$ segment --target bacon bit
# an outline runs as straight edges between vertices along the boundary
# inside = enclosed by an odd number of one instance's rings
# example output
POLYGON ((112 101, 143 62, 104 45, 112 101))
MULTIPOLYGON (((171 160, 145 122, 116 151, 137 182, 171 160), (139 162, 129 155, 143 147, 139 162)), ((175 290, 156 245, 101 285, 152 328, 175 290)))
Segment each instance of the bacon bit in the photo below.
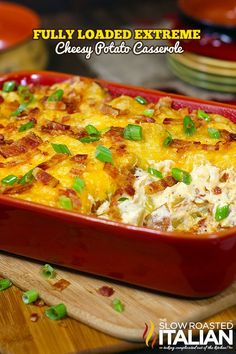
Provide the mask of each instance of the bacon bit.
POLYGON ((4 128, 4 125, 0 124, 0 129, 4 128))
POLYGON ((229 142, 236 141, 236 134, 223 129, 224 130, 220 130, 221 137, 227 142, 229 142))
POLYGON ((34 133, 30 131, 30 133, 17 141, 8 146, 4 146, 0 147, 0 154, 5 158, 7 158, 13 156, 17 156, 30 150, 34 149, 42 143, 42 139, 34 133))
POLYGON ((45 303, 43 299, 39 298, 33 303, 33 304, 38 307, 42 307, 45 306, 45 303))
POLYGON ((142 123, 154 123, 155 121, 155 119, 151 117, 149 117, 141 116, 141 117, 135 120, 135 123, 139 124, 142 123))
POLYGON ((10 122, 12 123, 8 123, 5 127, 5 131, 6 130, 10 132, 14 131, 16 126, 15 122, 10 122))
POLYGON ((88 155, 86 154, 77 154, 70 158, 71 161, 76 162, 82 164, 84 164, 85 163, 88 157, 88 155))
POLYGON ((33 175, 37 181, 38 181, 45 185, 52 186, 50 187, 55 188, 58 184, 59 182, 60 181, 48 173, 38 167, 36 167, 33 171, 33 175))
POLYGON ((30 115, 35 115, 35 116, 39 114, 40 113, 40 109, 37 107, 33 107, 35 108, 31 108, 28 113, 30 115))
POLYGON ((201 144, 202 149, 206 151, 218 151, 220 148, 220 142, 219 142, 214 145, 201 144))
POLYGON ((68 114, 72 114, 78 112, 79 110, 79 101, 74 99, 72 100, 64 102, 66 103, 66 110, 68 114))
POLYGON ((70 130, 70 125, 67 125, 59 123, 55 121, 48 121, 47 124, 42 126, 41 129, 44 132, 49 132, 53 130, 66 131, 70 130))
POLYGON ((125 110, 120 110, 119 115, 120 116, 124 115, 128 115, 130 112, 130 110, 128 109, 123 109, 125 110))
POLYGON ((106 104, 103 104, 101 108, 101 112, 105 114, 106 115, 118 116, 120 113, 120 109, 112 107, 106 104))
POLYGON ((222 193, 222 191, 220 187, 216 186, 213 190, 213 193, 216 195, 218 195, 222 193))
POLYGON ((0 104, 4 102, 4 98, 0 95, 0 104))
POLYGON ((181 125, 183 124, 183 120, 171 118, 166 118, 163 120, 163 124, 166 125, 174 124, 177 125, 181 125))
POLYGON ((228 179, 229 178, 229 174, 227 173, 225 173, 221 176, 220 181, 221 182, 226 182, 228 179))
POLYGON ((178 183, 172 176, 168 176, 160 180, 152 182, 153 183, 148 184, 145 188, 146 193, 150 195, 150 194, 154 194, 161 191, 165 190, 168 187, 170 187, 178 183))
POLYGON ((164 97, 160 98, 156 105, 156 109, 157 107, 158 109, 163 107, 170 108, 171 108, 172 104, 172 100, 171 98, 167 96, 168 97, 164 97))
POLYGON ((14 101, 8 102, 8 106, 11 111, 15 111, 18 107, 20 103, 18 102, 20 101, 15 100, 14 101))
POLYGON ((123 134, 124 130, 124 128, 120 127, 113 127, 113 126, 103 135, 106 136, 117 139, 121 138, 123 134))
POLYGON ((149 227, 154 228, 161 231, 168 231, 168 229, 171 224, 171 222, 170 218, 166 217, 165 217, 160 221, 154 221, 154 218, 150 215, 147 221, 145 226, 149 227))
POLYGON ((62 291, 68 287, 71 283, 68 281, 64 279, 61 279, 59 280, 55 283, 53 285, 54 288, 60 291, 62 291))
POLYGON ((110 163, 105 163, 103 168, 105 172, 107 172, 112 178, 116 179, 118 177, 119 173, 119 172, 118 168, 114 166, 110 163))
POLYGON ((33 322, 37 322, 39 318, 39 315, 36 313, 32 313, 30 316, 30 320, 33 322))
POLYGON ((102 205, 104 201, 99 200, 97 201, 96 201, 92 204, 91 211, 92 214, 96 214, 98 208, 102 205))
POLYGON ((96 291, 101 295, 107 297, 109 297, 113 295, 114 293, 114 289, 111 287, 107 286, 103 286, 101 287, 96 291))
POLYGON ((56 154, 54 155, 48 160, 42 163, 37 166, 38 167, 43 170, 46 170, 56 165, 60 162, 64 161, 67 157, 67 155, 63 154, 56 154))
POLYGON ((82 168, 71 168, 70 173, 73 175, 78 176, 82 175, 82 174, 84 171, 84 169, 82 168))
POLYGON ((66 115, 68 116, 64 116, 61 118, 61 122, 64 123, 70 120, 70 116, 66 115))
POLYGON ((5 143, 5 139, 3 134, 0 134, 0 145, 6 144, 5 143))
POLYGON ((76 192, 72 189, 68 188, 64 189, 60 189, 59 191, 59 195, 64 195, 70 198, 72 202, 73 206, 74 209, 79 210, 81 207, 81 201, 78 197, 76 192))
POLYGON ((202 228, 206 226, 206 218, 202 219, 198 221, 198 225, 201 229, 202 228))
POLYGON ((125 192, 130 196, 134 196, 135 192, 135 190, 132 185, 129 185, 125 187, 125 192))
POLYGON ((27 183, 23 185, 16 184, 12 186, 1 186, 0 189, 0 194, 2 191, 2 194, 9 194, 9 195, 25 193, 23 192, 27 191, 32 188, 33 184, 34 183, 27 183))

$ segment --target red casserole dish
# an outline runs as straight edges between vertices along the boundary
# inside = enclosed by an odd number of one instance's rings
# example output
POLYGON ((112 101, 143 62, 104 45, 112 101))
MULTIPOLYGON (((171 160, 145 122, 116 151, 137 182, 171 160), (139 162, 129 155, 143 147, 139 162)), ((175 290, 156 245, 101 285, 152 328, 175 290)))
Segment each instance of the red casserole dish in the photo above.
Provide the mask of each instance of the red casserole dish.
MULTIPOLYGON (((215 295, 230 285, 236 278, 236 227, 220 233, 210 234, 171 233, 158 231, 142 227, 135 227, 106 220, 66 211, 3 196, 0 196, 0 250, 49 262, 85 272, 103 276, 168 293, 191 297, 203 297, 215 295)), ((168 94, 173 100, 173 107, 178 108, 187 106, 191 109, 200 108, 204 110, 223 115, 236 122, 236 107, 168 94)), ((23 84, 52 84, 68 79, 71 75, 48 72, 20 72, 7 75, 0 78, 0 85, 7 80, 15 80, 23 84)), ((167 94, 162 92, 135 87, 125 86, 97 80, 101 84, 108 88, 112 95, 127 94, 131 96, 141 95, 150 101, 156 101, 167 94)))

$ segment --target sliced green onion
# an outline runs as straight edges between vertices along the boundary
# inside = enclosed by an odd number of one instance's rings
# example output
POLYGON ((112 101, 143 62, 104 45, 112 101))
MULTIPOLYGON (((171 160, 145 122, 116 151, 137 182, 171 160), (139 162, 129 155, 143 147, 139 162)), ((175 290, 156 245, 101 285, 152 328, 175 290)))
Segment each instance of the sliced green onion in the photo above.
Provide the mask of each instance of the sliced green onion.
POLYGON ((184 133, 189 136, 192 136, 196 131, 195 123, 193 121, 190 116, 185 116, 183 121, 184 129, 184 133))
POLYGON ((74 179, 72 188, 76 191, 79 192, 81 192, 85 186, 85 184, 84 179, 83 181, 80 177, 76 176, 74 179))
POLYGON ((172 176, 176 181, 186 183, 184 184, 190 185, 192 181, 192 179, 191 174, 183 170, 176 168, 172 168, 172 176))
POLYGON ((54 320, 59 320, 66 316, 67 314, 66 306, 62 303, 57 305, 56 305, 49 308, 45 311, 45 314, 49 319, 54 320))
POLYGON ((204 111, 200 109, 198 109, 197 114, 198 118, 202 119, 208 122, 212 121, 211 120, 210 116, 204 111))
POLYGON ((58 89, 49 96, 48 99, 49 102, 55 101, 59 101, 61 100, 64 93, 65 92, 61 89, 58 89))
POLYGON ((125 127, 123 135, 125 139, 130 140, 137 141, 142 140, 142 128, 141 126, 132 124, 128 124, 127 127, 125 127))
POLYGON ((39 295, 37 291, 34 289, 27 291, 23 293, 22 298, 22 299, 25 304, 29 304, 34 302, 38 299, 39 295))
POLYGON ((149 167, 148 169, 148 173, 149 173, 153 176, 159 178, 163 178, 163 176, 161 172, 153 168, 149 167))
POLYGON ((103 162, 108 162, 112 163, 113 162, 112 153, 109 148, 104 147, 106 146, 98 145, 96 148, 95 154, 95 158, 103 162))
POLYGON ((130 199, 126 197, 122 197, 118 199, 118 202, 122 202, 130 199))
POLYGON ((12 286, 12 282, 8 279, 0 279, 0 291, 6 290, 7 289, 12 286))
POLYGON ((30 90, 28 86, 26 85, 19 85, 17 88, 17 90, 19 94, 19 95, 24 96, 29 94, 30 92, 30 90))
POLYGON ((120 299, 116 298, 112 301, 112 306, 114 310, 120 313, 124 311, 124 306, 122 302, 121 303, 120 299))
POLYGON ((13 186, 18 180, 18 177, 14 175, 9 175, 7 176, 1 180, 1 183, 4 185, 9 185, 13 186))
POLYGON ((32 169, 26 173, 18 182, 18 184, 23 185, 29 182, 32 182, 34 178, 33 174, 33 170, 35 169, 32 169))
POLYGON ((3 87, 3 91, 6 92, 12 92, 14 90, 16 86, 16 82, 14 81, 6 81, 5 83, 4 81, 3 87))
POLYGON ((148 117, 152 117, 155 111, 154 109, 146 109, 145 111, 144 109, 143 115, 148 117))
POLYGON ((30 121, 26 123, 21 125, 18 130, 19 132, 23 132, 28 130, 34 127, 35 123, 32 121, 30 121))
POLYGON ((79 139, 80 142, 85 143, 89 143, 93 142, 98 141, 100 140, 100 136, 86 136, 88 137, 83 137, 79 139))
POLYGON ((48 279, 52 279, 55 278, 56 274, 56 272, 54 268, 50 265, 49 264, 45 264, 42 268, 41 271, 42 275, 46 278, 48 279))
POLYGON ((147 100, 141 96, 136 96, 135 99, 137 102, 143 105, 146 105, 147 104, 147 100))
POLYGON ((168 136, 164 139, 163 144, 163 146, 167 147, 167 146, 171 145, 172 141, 173 143, 173 138, 171 134, 171 133, 168 132, 168 136))
POLYGON ((208 134, 210 138, 215 139, 219 139, 221 138, 221 134, 219 130, 215 128, 208 128, 208 134))
POLYGON ((53 143, 51 144, 55 152, 68 155, 71 155, 71 153, 68 147, 64 144, 55 144, 53 143))
POLYGON ((63 195, 59 197, 59 203, 62 208, 68 210, 72 210, 73 208, 72 202, 70 198, 66 196, 63 195))
POLYGON ((32 93, 29 90, 28 86, 24 86, 20 85, 18 87, 18 91, 21 98, 22 98, 22 102, 21 103, 15 111, 11 113, 11 116, 17 116, 23 112, 29 104, 33 101, 34 97, 32 93))
POLYGON ((20 104, 16 110, 11 113, 11 116, 17 116, 21 114, 26 108, 28 105, 27 103, 24 103, 20 104))
POLYGON ((225 219, 226 218, 227 218, 230 213, 230 207, 227 203, 227 205, 221 206, 217 206, 215 214, 215 219, 217 222, 221 222, 220 221, 225 219))
POLYGON ((99 135, 99 132, 95 126, 91 125, 87 125, 85 128, 86 132, 90 135, 99 135))

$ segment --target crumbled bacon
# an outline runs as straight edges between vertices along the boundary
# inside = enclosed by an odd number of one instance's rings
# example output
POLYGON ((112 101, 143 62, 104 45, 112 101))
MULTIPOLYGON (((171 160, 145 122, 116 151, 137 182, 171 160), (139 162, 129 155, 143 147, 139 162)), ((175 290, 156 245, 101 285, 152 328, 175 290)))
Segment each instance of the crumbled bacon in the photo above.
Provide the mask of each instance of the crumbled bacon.
POLYGON ((23 185, 17 184, 12 185, 14 186, 1 186, 0 189, 0 193, 5 194, 13 195, 14 194, 20 194, 25 192, 31 189, 33 185, 32 183, 27 183, 23 185))
POLYGON ((65 122, 69 121, 71 117, 69 115, 65 115, 67 116, 63 116, 61 119, 61 121, 64 125, 65 122))
POLYGON ((220 182, 224 183, 225 181, 226 183, 229 177, 229 174, 227 173, 225 173, 221 176, 220 181, 220 182))
POLYGON ((153 228, 157 230, 164 231, 168 231, 169 228, 171 224, 171 221, 169 217, 165 217, 161 220, 155 221, 155 218, 152 217, 152 215, 149 215, 146 219, 144 223, 145 223, 145 226, 153 228))
POLYGON ((112 107, 106 104, 103 104, 101 108, 101 112, 105 114, 106 115, 118 116, 120 114, 120 110, 117 108, 112 107))
POLYGON ((41 127, 41 130, 44 132, 49 132, 54 130, 57 131, 57 130, 62 131, 66 131, 70 130, 70 125, 67 125, 59 123, 55 121, 48 121, 46 124, 41 127))
POLYGON ((151 117, 149 117, 141 116, 141 117, 136 119, 135 122, 136 123, 138 124, 143 123, 155 123, 155 119, 151 117))
POLYGON ((0 145, 6 144, 5 143, 5 139, 3 134, 0 134, 0 145))
POLYGON ((113 295, 114 293, 114 289, 111 287, 107 286, 103 286, 101 287, 96 291, 101 295, 107 297, 109 297, 113 295))
POLYGON ((84 173, 84 168, 74 168, 74 167, 70 169, 70 173, 75 176, 79 176, 82 175, 83 171, 84 173))
POLYGON ((78 197, 76 192, 73 189, 67 188, 63 189, 60 189, 59 191, 59 195, 64 195, 71 199, 73 206, 74 209, 79 210, 81 207, 81 201, 78 197))
POLYGON ((220 130, 221 137, 227 142, 231 142, 236 141, 236 134, 223 129, 224 130, 220 130))
POLYGON ((53 188, 55 188, 58 184, 59 182, 60 181, 48 173, 38 167, 35 167, 33 171, 33 175, 37 181, 41 182, 42 184, 47 185, 53 188))
POLYGON ((173 125, 172 124, 178 125, 182 125, 183 124, 183 120, 171 118, 166 118, 163 120, 163 124, 166 125, 171 125, 169 124, 173 125))
POLYGON ((30 150, 34 149, 42 143, 42 139, 34 133, 32 132, 27 135, 13 143, 9 145, 5 145, 1 147, 0 148, 0 154, 5 158, 7 158, 13 156, 17 156, 30 150))
POLYGON ((4 128, 4 125, 0 124, 0 129, 4 128))
POLYGON ((4 98, 0 95, 0 104, 4 102, 4 98))
POLYGON ((67 158, 67 155, 63 154, 56 154, 54 155, 48 160, 44 162, 39 164, 40 165, 36 166, 43 170, 46 170, 54 166, 63 161, 67 158))
POLYGON ((86 161, 88 157, 88 155, 86 154, 77 154, 70 158, 71 161, 76 162, 82 164, 84 164, 86 161))
POLYGON ((43 299, 39 298, 34 302, 34 305, 38 307, 42 307, 45 306, 45 303, 43 299))
POLYGON ((221 188, 217 186, 213 189, 213 193, 216 195, 220 195, 222 192, 221 188))
POLYGON ((110 163, 105 163, 103 168, 105 172, 107 172, 112 178, 116 179, 118 176, 119 175, 119 171, 117 167, 116 167, 110 163))
POLYGON ((170 187, 178 183, 172 176, 168 176, 164 178, 157 181, 152 182, 145 187, 145 189, 146 193, 150 195, 150 194, 154 194, 161 191, 165 190, 168 187, 170 187))
POLYGON ((71 283, 65 279, 61 279, 59 280, 55 283, 53 285, 54 288, 60 291, 62 291, 68 287, 71 283))

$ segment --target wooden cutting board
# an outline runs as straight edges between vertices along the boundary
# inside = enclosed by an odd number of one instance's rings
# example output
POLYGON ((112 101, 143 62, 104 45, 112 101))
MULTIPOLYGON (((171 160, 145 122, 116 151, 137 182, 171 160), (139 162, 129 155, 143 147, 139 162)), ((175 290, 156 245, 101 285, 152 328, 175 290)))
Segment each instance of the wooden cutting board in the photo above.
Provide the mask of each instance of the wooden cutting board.
MULTIPOLYGON (((42 264, 3 254, 0 254, 0 274, 5 277, 10 278, 14 284, 24 290, 34 288, 38 290, 41 297, 46 303, 51 305, 63 302, 67 308, 69 316, 105 333, 109 334, 115 337, 131 341, 143 342, 142 336, 145 328, 145 322, 151 320, 155 323, 164 318, 168 321, 199 321, 209 317, 227 308, 236 304, 236 283, 225 291, 218 295, 209 299, 197 300, 193 300, 181 299, 164 295, 154 292, 141 290, 137 288, 123 285, 110 281, 81 274, 82 273, 68 271, 57 268, 57 275, 55 279, 48 281, 41 277, 40 270, 42 264), (125 309, 123 313, 119 313, 115 312, 111 305, 111 300, 118 297, 125 305, 125 309), (111 297, 105 297, 98 294, 97 289, 105 285, 111 286, 116 292, 111 297), (70 282, 70 285, 62 291, 55 289, 52 285, 60 279, 64 279, 70 282)), ((236 318, 229 318, 233 320, 236 325, 236 318)))

